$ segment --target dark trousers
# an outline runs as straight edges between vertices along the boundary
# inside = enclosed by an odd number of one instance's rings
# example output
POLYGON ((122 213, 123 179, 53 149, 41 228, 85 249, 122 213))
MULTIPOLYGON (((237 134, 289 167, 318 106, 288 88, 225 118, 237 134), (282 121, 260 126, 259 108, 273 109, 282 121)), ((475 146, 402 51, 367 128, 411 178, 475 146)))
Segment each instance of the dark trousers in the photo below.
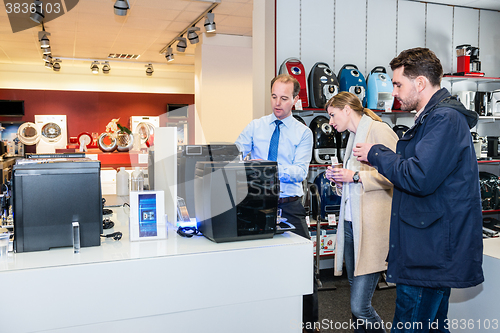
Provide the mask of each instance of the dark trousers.
POLYGON ((408 333, 445 332, 449 333, 447 317, 450 293, 452 289, 447 287, 439 288, 433 288, 421 287, 397 284, 396 289, 397 289, 396 308, 392 326, 391 333, 408 333))
MULTIPOLYGON (((293 232, 300 236, 304 237, 310 240, 310 235, 305 218, 306 216, 306 212, 300 200, 295 200, 297 201, 279 204, 278 207, 282 209, 282 217, 286 218, 288 222, 295 226, 296 229, 293 232)), ((313 276, 313 293, 308 295, 303 295, 303 321, 304 327, 314 327, 314 323, 319 322, 318 305, 318 294, 317 296, 318 288, 316 276, 313 276)), ((316 270, 315 268, 312 273, 315 274, 316 270)), ((311 249, 311 255, 313 254, 312 247, 311 249)), ((316 267, 316 263, 314 260, 314 264, 316 267)))

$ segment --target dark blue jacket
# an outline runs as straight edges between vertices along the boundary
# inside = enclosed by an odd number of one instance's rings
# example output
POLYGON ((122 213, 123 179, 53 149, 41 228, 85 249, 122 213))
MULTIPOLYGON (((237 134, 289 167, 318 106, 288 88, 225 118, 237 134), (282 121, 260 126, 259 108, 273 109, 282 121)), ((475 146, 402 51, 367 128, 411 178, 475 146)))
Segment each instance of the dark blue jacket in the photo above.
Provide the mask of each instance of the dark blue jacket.
POLYGON ((391 218, 387 281, 410 285, 436 288, 441 287, 464 288, 474 286, 483 282, 482 263, 482 217, 478 171, 478 166, 470 132, 470 128, 476 125, 478 117, 476 113, 465 109, 461 103, 450 97, 449 92, 443 88, 434 94, 412 128, 407 131, 397 144, 396 153, 381 144, 373 146, 368 155, 369 162, 394 184, 391 218))

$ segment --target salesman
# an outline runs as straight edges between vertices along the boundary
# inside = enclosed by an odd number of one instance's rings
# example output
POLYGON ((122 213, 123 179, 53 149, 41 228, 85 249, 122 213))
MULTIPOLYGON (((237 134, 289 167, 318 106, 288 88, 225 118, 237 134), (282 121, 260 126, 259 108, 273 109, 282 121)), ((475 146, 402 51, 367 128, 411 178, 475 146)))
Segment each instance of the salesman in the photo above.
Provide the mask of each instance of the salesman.
MULTIPOLYGON (((282 210, 282 217, 295 226, 295 233, 308 239, 310 236, 305 218, 306 212, 302 204, 303 189, 302 182, 307 178, 309 163, 311 159, 313 144, 313 138, 311 130, 292 116, 292 108, 299 99, 300 84, 296 79, 289 75, 282 74, 274 78, 271 82, 271 102, 273 113, 250 122, 239 136, 235 143, 244 156, 251 152, 251 159, 257 159, 277 161, 280 186, 280 192, 278 204, 278 208, 282 210)), ((308 328, 318 321, 317 290, 316 284, 313 294, 304 296, 303 322, 306 331, 314 332, 308 328)))

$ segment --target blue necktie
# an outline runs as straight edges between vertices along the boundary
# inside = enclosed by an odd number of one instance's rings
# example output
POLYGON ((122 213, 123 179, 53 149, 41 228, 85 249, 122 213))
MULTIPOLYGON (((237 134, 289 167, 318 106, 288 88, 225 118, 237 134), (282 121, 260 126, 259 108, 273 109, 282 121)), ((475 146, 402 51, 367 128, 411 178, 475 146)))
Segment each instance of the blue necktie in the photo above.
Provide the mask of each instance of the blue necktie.
POLYGON ((274 121, 276 125, 276 126, 271 138, 270 143, 268 155, 268 160, 273 161, 277 161, 278 148, 279 142, 280 130, 280 126, 283 122, 280 120, 276 120, 274 121))

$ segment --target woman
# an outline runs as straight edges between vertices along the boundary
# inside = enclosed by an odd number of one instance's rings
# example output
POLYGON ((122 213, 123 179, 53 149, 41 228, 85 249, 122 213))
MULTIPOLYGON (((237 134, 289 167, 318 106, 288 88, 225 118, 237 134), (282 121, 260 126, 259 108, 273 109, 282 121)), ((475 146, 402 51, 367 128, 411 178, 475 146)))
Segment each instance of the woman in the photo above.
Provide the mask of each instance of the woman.
POLYGON ((380 272, 386 270, 386 259, 389 243, 389 230, 392 194, 392 184, 369 165, 359 162, 352 154, 352 149, 358 143, 365 142, 382 144, 394 150, 398 137, 390 127, 386 124, 372 111, 363 107, 357 96, 348 92, 340 92, 328 101, 325 107, 330 117, 330 123, 339 133, 349 129, 350 134, 344 157, 343 168, 336 168, 328 167, 325 176, 336 184, 338 194, 342 196, 336 242, 336 250, 334 274, 341 275, 344 259, 349 282, 351 286, 351 311, 353 315, 353 321, 364 324, 356 327, 355 332, 384 332, 381 319, 371 305, 371 300, 379 279, 380 272))

